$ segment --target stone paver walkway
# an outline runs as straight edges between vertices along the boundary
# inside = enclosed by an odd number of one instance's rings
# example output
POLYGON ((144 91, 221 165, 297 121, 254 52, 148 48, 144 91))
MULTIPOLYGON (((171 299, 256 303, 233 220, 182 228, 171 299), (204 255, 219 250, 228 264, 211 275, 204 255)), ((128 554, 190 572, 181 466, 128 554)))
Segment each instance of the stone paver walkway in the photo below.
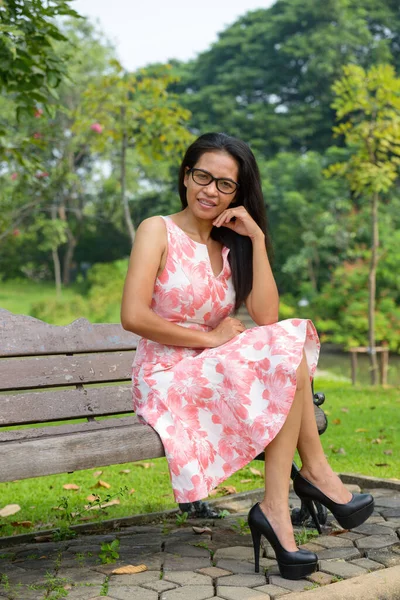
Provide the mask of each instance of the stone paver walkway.
MULTIPOLYGON (((221 520, 188 522, 178 528, 174 523, 125 527, 118 532, 106 535, 88 535, 69 540, 34 542, 0 548, 0 600, 38 600, 66 598, 70 600, 103 600, 107 598, 118 600, 207 600, 211 598, 229 600, 273 600, 284 597, 289 600, 295 593, 333 584, 338 581, 400 564, 400 492, 388 489, 373 489, 377 508, 366 524, 350 532, 342 530, 330 517, 322 535, 308 541, 304 546, 316 552, 319 558, 319 571, 301 581, 290 581, 280 577, 272 549, 263 538, 264 550, 259 574, 254 573, 253 553, 251 536, 245 528, 247 512, 254 499, 241 503, 241 512, 221 520), (118 560, 112 564, 102 564, 99 555, 103 546, 117 538, 120 542, 118 560), (117 575, 112 573, 118 566, 146 564, 147 570, 136 574, 117 575), (195 533, 192 526, 208 525, 211 531, 195 533)), ((291 505, 297 505, 297 499, 291 496, 291 505)))

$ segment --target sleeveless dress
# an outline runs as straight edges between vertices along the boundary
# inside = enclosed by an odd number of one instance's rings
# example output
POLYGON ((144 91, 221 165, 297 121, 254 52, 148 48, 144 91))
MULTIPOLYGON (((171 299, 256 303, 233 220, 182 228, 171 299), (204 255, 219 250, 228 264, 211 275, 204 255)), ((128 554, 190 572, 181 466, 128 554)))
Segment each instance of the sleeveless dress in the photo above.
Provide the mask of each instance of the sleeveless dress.
MULTIPOLYGON (((225 344, 211 349, 191 348, 166 345, 141 338, 135 356, 132 373, 133 404, 139 422, 149 424, 157 431, 164 445, 175 499, 178 503, 191 502, 205 498, 213 488, 259 455, 279 432, 290 409, 296 389, 296 371, 305 352, 311 378, 315 372, 320 346, 317 333, 311 321, 303 319, 288 319, 269 325, 247 329, 225 344)), ((151 305, 152 310, 165 319, 185 327, 209 332, 233 312, 235 300, 227 247, 222 250, 223 268, 216 277, 213 272, 206 245, 194 241, 168 217, 163 217, 168 233, 168 252, 165 268, 156 280, 151 305)))

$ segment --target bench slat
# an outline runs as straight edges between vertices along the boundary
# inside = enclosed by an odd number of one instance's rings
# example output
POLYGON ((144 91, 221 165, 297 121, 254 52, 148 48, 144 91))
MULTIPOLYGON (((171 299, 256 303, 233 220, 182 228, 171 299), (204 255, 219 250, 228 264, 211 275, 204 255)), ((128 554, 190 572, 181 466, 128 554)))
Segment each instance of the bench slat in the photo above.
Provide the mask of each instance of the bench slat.
POLYGON ((127 380, 131 379, 132 364, 134 356, 134 351, 105 353, 68 356, 44 356, 18 359, 14 358, 8 358, 0 360, 0 390, 4 391, 13 390, 32 389, 61 386, 68 386, 76 384, 108 382, 127 380))
POLYGON ((160 457, 164 455, 164 450, 158 434, 149 426, 138 423, 135 417, 125 418, 126 423, 118 426, 110 425, 99 430, 96 423, 92 428, 82 430, 49 437, 44 436, 38 439, 29 439, 25 441, 12 441, 2 443, 0 454, 0 482, 36 477, 48 474, 64 473, 73 471, 160 457))
POLYGON ((122 329, 121 324, 92 324, 88 320, 81 318, 66 326, 51 325, 29 316, 14 314, 4 309, 0 309, 0 357, 22 356, 92 352, 98 352, 110 350, 127 350, 136 348, 139 337, 122 329))
POLYGON ((0 432, 2 426, 9 426, 54 421, 77 418, 83 418, 116 414, 133 411, 131 384, 123 384, 119 385, 107 386, 101 388, 91 387, 80 389, 63 390, 15 394, 11 395, 0 395, 0 432))
POLYGON ((64 435, 77 432, 82 433, 88 431, 96 431, 100 432, 106 428, 124 426, 133 422, 140 423, 135 415, 130 416, 115 418, 111 420, 106 419, 99 421, 86 421, 86 422, 34 428, 26 428, 10 430, 0 430, 0 444, 17 441, 22 442, 29 440, 48 438, 54 438, 60 435, 64 435))

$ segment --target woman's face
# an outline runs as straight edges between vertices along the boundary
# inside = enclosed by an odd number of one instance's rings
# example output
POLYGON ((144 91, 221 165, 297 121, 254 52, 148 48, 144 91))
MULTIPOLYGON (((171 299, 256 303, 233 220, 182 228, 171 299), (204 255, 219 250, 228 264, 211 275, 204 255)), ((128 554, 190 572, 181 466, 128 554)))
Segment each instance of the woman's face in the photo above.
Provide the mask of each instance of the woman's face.
MULTIPOLYGON (((187 189, 187 199, 188 207, 196 217, 203 219, 208 219, 213 220, 226 209, 228 208, 235 199, 237 192, 224 193, 219 190, 215 181, 212 181, 206 185, 202 185, 194 180, 188 168, 184 180, 184 184, 187 189)), ((230 154, 219 151, 211 151, 203 154, 193 168, 205 171, 214 177, 238 182, 239 170, 237 162, 230 154)), ((221 189, 228 190, 232 187, 227 181, 220 181, 219 185, 221 189)), ((207 181, 207 175, 202 173, 197 172, 196 178, 207 181)))

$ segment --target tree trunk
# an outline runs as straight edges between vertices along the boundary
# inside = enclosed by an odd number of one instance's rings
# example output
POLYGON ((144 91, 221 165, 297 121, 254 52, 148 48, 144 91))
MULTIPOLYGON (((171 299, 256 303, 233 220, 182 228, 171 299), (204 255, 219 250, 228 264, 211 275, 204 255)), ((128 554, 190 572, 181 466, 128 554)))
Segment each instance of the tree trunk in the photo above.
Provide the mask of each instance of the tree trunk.
POLYGON ((125 220, 132 244, 133 244, 135 237, 135 229, 130 214, 128 200, 126 194, 126 157, 128 142, 128 137, 125 125, 125 117, 126 109, 122 105, 121 110, 121 124, 122 130, 121 153, 121 167, 120 174, 121 196, 121 200, 123 207, 125 220))
POLYGON ((71 274, 72 262, 75 249, 77 242, 76 238, 73 235, 69 227, 66 231, 68 239, 66 252, 64 256, 63 267, 63 282, 64 286, 69 286, 71 279, 71 274))
MULTIPOLYGON (((53 245, 52 250, 52 256, 53 260, 55 281, 56 291, 56 296, 58 300, 61 296, 62 287, 61 284, 61 270, 60 261, 58 253, 58 247, 53 245)), ((54 203, 51 208, 51 216, 52 220, 55 220, 57 215, 57 208, 54 203)))
POLYGON ((61 289, 62 291, 61 282, 61 269, 59 257, 57 249, 57 247, 53 247, 52 249, 52 253, 54 268, 55 279, 56 291, 56 296, 58 300, 61 296, 61 289))
POLYGON ((375 386, 378 382, 378 367, 375 343, 375 314, 376 292, 376 274, 378 259, 379 236, 378 223, 378 207, 379 195, 375 192, 372 198, 372 239, 371 258, 369 276, 369 295, 368 312, 369 334, 369 352, 370 358, 371 384, 375 386))

